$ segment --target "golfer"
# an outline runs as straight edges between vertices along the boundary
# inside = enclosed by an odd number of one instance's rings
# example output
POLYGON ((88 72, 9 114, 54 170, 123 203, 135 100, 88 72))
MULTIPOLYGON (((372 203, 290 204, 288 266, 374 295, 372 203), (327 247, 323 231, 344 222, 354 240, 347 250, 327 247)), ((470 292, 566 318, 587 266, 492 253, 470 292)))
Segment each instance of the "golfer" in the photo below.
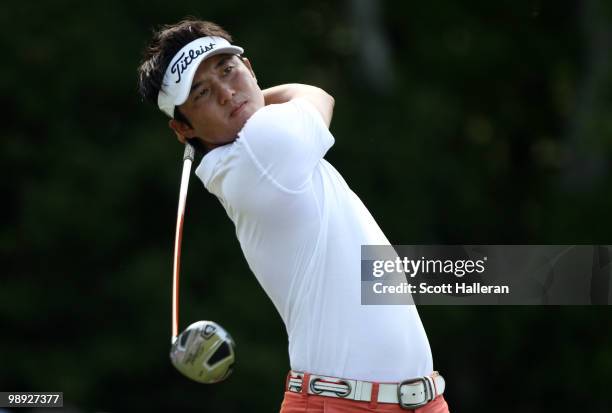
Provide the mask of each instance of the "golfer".
MULTIPOLYGON (((195 172, 209 192, 218 198, 235 226, 236 234, 249 266, 281 315, 288 333, 291 370, 287 377, 281 413, 314 412, 403 412, 407 409, 422 412, 448 412, 443 396, 445 381, 434 369, 429 343, 415 306, 361 305, 361 245, 390 244, 367 209, 336 169, 323 158, 335 141, 329 130, 335 100, 320 88, 299 84, 287 84, 261 90, 253 66, 227 32, 214 23, 190 19, 164 27, 155 33, 139 68, 139 89, 142 97, 156 105, 170 118, 169 125, 181 142, 189 141, 206 153, 195 172)), ((347 139, 344 144, 355 144, 347 139)))

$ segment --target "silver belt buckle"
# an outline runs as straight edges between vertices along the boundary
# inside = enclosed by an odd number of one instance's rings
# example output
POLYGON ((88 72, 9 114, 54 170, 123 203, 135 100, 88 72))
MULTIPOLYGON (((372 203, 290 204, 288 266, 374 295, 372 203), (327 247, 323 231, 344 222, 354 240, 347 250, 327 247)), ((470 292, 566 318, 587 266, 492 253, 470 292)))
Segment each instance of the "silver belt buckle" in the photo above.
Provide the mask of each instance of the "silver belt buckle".
POLYGON ((433 399, 430 395, 433 395, 433 390, 429 381, 426 377, 421 377, 419 378, 406 380, 401 382, 398 386, 397 394, 399 403, 401 408, 406 409, 414 409, 423 406, 433 399), (425 399, 422 403, 408 404, 404 404, 402 401, 402 393, 401 389, 403 385, 407 385, 411 384, 423 381, 425 393, 425 399))
POLYGON ((339 380, 334 384, 347 386, 345 391, 337 390, 323 390, 315 388, 316 383, 319 381, 324 381, 320 377, 316 377, 310 380, 310 389, 313 393, 317 395, 321 395, 322 393, 327 392, 335 394, 338 398, 344 398, 348 396, 352 392, 351 384, 347 381, 343 380, 339 380))

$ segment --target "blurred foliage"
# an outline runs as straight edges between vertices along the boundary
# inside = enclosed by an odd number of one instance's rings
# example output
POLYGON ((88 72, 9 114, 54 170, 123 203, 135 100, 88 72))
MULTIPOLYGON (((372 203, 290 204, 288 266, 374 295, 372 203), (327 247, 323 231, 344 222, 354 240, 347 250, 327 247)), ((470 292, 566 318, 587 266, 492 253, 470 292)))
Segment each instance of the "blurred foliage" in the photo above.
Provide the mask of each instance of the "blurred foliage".
MULTIPOLYGON (((612 199, 610 168, 612 157, 612 75, 609 58, 612 35, 612 6, 603 0, 462 2, 343 1, 176 2, 128 1, 74 2, 61 0, 9 2, 0 7, 0 43, 4 64, 0 65, 0 103, 3 113, 0 159, 5 214, 0 239, 3 268, 0 287, 0 391, 63 391, 66 406, 85 411, 194 410, 216 412, 277 411, 288 366, 286 337, 281 319, 249 271, 222 207, 193 176, 188 202, 183 252, 181 325, 201 319, 214 319, 231 332, 238 344, 238 363, 234 375, 224 383, 207 387, 184 380, 169 364, 172 248, 182 151, 158 110, 141 102, 136 92, 136 68, 153 27, 193 15, 221 23, 247 51, 263 88, 288 81, 321 85, 337 99, 332 129, 337 143, 327 156, 363 200, 393 243, 499 243, 610 243, 612 199), (355 10, 368 5, 378 12, 364 17, 377 24, 374 32, 389 53, 373 60, 365 52, 371 30, 355 10)), ((610 412, 610 398, 604 387, 612 380, 611 316, 609 307, 420 307, 420 312, 434 352, 435 365, 448 379, 447 399, 452 411, 543 412, 578 408, 592 412, 610 412)))

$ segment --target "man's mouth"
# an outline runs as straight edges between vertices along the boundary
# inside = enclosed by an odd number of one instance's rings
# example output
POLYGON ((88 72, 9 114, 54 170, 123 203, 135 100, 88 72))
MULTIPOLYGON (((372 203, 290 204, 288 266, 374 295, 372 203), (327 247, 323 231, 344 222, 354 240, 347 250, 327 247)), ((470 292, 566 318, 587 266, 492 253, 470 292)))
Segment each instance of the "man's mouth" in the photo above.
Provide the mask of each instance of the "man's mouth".
POLYGON ((232 110, 230 114, 230 117, 234 117, 236 115, 241 112, 245 105, 246 105, 247 101, 244 101, 232 110))

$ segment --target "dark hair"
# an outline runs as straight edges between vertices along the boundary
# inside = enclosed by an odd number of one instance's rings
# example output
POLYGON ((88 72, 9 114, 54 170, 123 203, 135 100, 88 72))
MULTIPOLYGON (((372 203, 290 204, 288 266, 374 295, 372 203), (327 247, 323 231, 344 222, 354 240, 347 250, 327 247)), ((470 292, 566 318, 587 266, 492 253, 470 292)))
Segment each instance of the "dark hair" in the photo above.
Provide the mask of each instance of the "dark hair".
MULTIPOLYGON (((157 99, 166 69, 174 55, 183 47, 192 41, 202 37, 211 36, 218 36, 232 42, 232 36, 215 23, 201 20, 192 17, 188 17, 175 24, 165 25, 153 32, 153 36, 149 44, 144 51, 142 60, 138 69, 138 91, 143 99, 157 106, 157 99)), ((175 119, 190 124, 185 116, 175 109, 175 119)))

